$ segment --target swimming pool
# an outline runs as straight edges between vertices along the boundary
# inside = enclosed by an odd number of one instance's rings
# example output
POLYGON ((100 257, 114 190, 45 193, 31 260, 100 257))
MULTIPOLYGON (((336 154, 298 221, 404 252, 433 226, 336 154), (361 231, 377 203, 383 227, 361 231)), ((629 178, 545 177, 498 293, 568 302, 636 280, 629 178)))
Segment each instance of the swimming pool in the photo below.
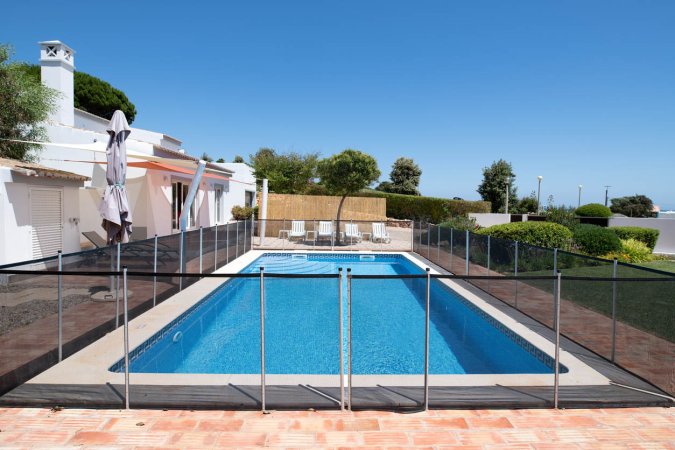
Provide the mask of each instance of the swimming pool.
MULTIPOLYGON (((254 374, 260 372, 260 338, 259 279, 230 279, 130 352, 130 372, 135 373, 212 374, 254 374)), ((339 347, 347 348, 346 338, 340 342, 338 285, 336 279, 267 278, 265 282, 266 320, 266 371, 270 374, 306 374, 331 375, 339 373, 339 347)), ((431 288, 430 374, 553 374, 554 362, 548 355, 438 280, 433 280, 431 288)), ((410 375, 422 373, 424 369, 425 295, 426 281, 418 279, 354 279, 352 285, 352 368, 355 375, 410 375)), ((385 255, 265 253, 242 270, 256 274, 263 265, 266 273, 337 274, 338 267, 351 268, 353 274, 401 275, 423 273, 422 269, 400 254, 385 255)), ((347 327, 346 290, 343 285, 343 313, 347 327)), ((122 359, 110 367, 113 372, 124 371, 122 359)))

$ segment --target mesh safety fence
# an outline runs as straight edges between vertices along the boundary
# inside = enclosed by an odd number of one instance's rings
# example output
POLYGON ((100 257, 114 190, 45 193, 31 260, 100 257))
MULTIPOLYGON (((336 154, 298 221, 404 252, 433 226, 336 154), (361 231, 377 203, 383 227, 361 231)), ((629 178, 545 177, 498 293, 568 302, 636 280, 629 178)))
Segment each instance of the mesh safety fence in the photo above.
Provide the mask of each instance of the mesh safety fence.
POLYGON ((378 221, 343 219, 339 221, 326 219, 293 220, 289 219, 268 219, 255 221, 252 239, 253 247, 257 249, 326 251, 338 250, 343 251, 411 251, 415 243, 414 236, 417 232, 412 221, 378 221))
MULTIPOLYGON (((564 277, 571 277, 561 287, 561 333, 601 356, 633 372, 670 394, 675 392, 675 283, 654 281, 654 277, 673 280, 673 274, 618 262, 615 274, 613 261, 491 237, 479 234, 430 225, 420 230, 421 242, 415 252, 453 273, 458 274, 522 277, 553 276, 559 270, 564 277), (628 280, 606 280, 615 277, 628 280), (469 251, 466 259, 467 238, 469 251)), ((556 285, 555 280, 526 279, 512 280, 477 279, 467 281, 550 328, 554 326, 555 306, 553 299, 556 285)))
MULTIPOLYGON (((0 393, 6 392, 55 364, 59 357, 58 276, 0 274, 0 393)), ((62 255, 62 270, 67 271, 110 272, 127 265, 129 272, 142 272, 177 273, 181 271, 181 250, 183 253, 183 269, 190 273, 199 273, 200 261, 203 273, 210 273, 246 251, 242 238, 237 251, 234 229, 245 226, 238 222, 219 226, 217 241, 214 227, 169 235, 62 255)), ((118 276, 98 276, 94 273, 87 276, 61 276, 61 357, 66 358, 122 324, 122 297, 120 293, 121 282, 118 276)), ((128 296, 130 317, 135 317, 195 282, 199 278, 184 278, 166 275, 128 277, 128 296)), ((4 265, 0 269, 49 271, 58 269, 58 256, 38 260, 4 265)))

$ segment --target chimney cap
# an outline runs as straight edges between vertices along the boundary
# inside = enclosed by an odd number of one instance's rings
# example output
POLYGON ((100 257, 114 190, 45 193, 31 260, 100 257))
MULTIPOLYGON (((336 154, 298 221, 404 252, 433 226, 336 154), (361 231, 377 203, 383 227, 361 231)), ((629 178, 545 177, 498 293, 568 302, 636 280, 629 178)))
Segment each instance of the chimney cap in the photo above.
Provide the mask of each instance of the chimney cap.
POLYGON ((67 45, 58 40, 51 40, 47 41, 38 42, 41 48, 41 55, 40 62, 55 61, 60 61, 68 64, 74 66, 74 57, 75 51, 67 45))

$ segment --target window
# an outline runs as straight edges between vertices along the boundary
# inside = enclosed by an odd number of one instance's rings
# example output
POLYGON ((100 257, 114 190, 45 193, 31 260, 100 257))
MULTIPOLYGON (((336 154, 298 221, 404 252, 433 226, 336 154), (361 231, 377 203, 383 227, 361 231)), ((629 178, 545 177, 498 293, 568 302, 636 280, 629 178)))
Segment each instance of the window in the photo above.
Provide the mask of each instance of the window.
POLYGON ((245 191, 245 206, 249 207, 253 207, 254 206, 253 201, 254 203, 255 192, 251 191, 245 191))
MULTIPOLYGON (((172 230, 180 230, 180 218, 185 200, 186 200, 190 184, 178 181, 174 181, 172 184, 172 230)), ((196 224, 195 220, 196 216, 196 208, 197 198, 195 198, 188 213, 187 224, 188 228, 193 228, 196 224)))
POLYGON ((223 220, 222 216, 223 216, 222 212, 223 192, 223 186, 217 183, 214 187, 215 197, 214 206, 215 208, 214 215, 216 223, 221 223, 223 220))

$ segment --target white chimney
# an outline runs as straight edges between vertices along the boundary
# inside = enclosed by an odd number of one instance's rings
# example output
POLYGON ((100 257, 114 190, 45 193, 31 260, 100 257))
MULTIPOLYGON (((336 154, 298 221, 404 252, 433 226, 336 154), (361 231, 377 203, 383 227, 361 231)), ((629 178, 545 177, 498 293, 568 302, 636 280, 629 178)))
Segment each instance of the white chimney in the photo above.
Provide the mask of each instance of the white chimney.
POLYGON ((50 119, 58 123, 71 126, 74 125, 74 52, 71 48, 59 41, 44 41, 39 43, 41 49, 40 53, 41 79, 43 84, 58 91, 60 95, 56 102, 56 108, 50 119))

